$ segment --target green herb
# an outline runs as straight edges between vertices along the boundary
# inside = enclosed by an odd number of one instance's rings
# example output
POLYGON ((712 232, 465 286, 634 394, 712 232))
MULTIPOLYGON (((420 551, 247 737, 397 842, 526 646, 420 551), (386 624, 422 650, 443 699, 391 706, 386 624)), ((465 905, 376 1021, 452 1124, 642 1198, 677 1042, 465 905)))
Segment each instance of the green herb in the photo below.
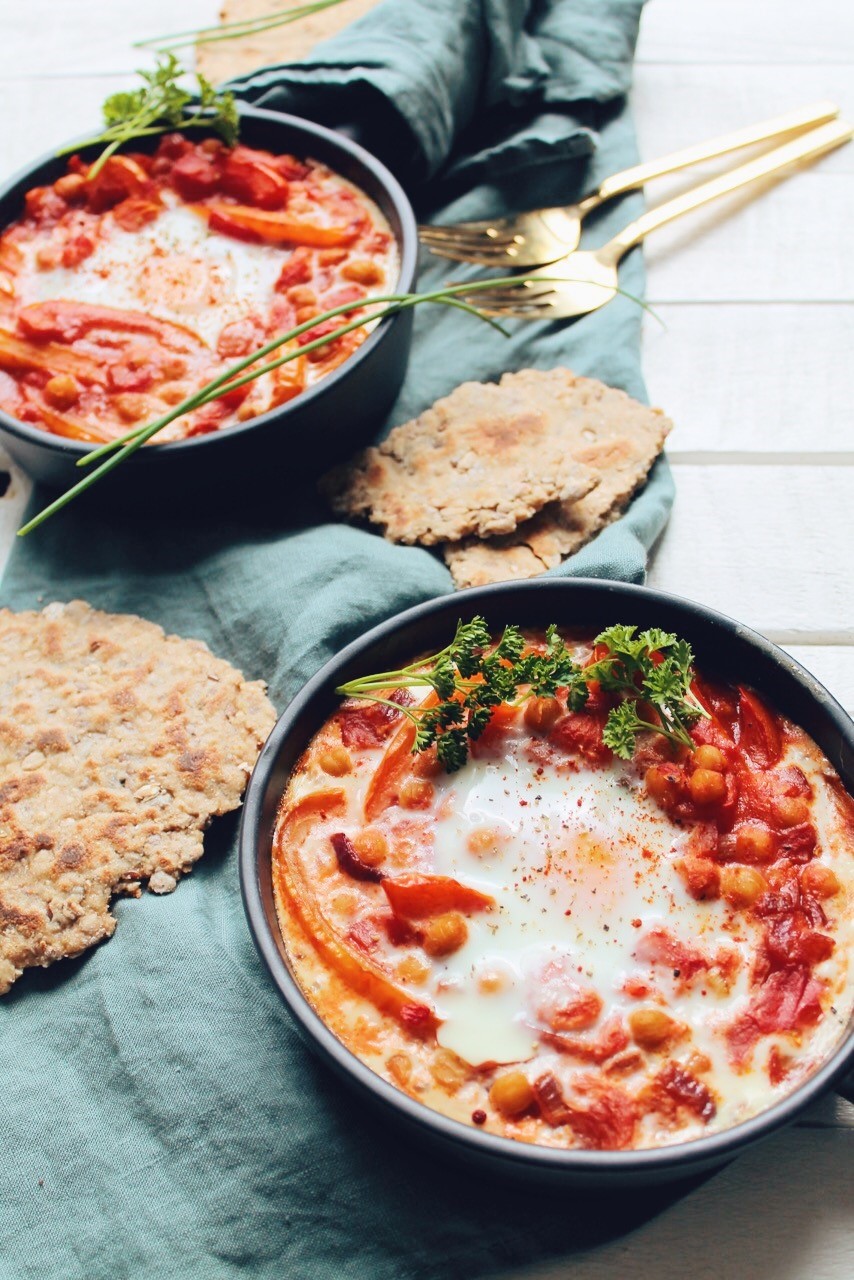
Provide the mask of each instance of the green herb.
POLYGON ((301 4, 254 18, 176 32, 136 42, 135 47, 153 47, 159 50, 178 49, 195 45, 203 45, 255 35, 278 27, 287 25, 342 3, 344 0, 313 0, 313 2, 301 4))
POLYGON ((138 71, 143 83, 139 89, 116 93, 107 98, 102 107, 105 130, 84 143, 78 143, 57 154, 67 154, 85 145, 105 144, 104 150, 87 171, 90 178, 96 176, 108 158, 123 145, 138 138, 158 135, 170 130, 203 127, 215 131, 227 145, 234 145, 239 129, 238 111, 231 92, 219 92, 200 74, 196 76, 197 94, 180 86, 178 82, 185 71, 172 53, 160 57, 154 71, 138 71))
MULTIPOLYGON (((645 731, 657 732, 675 744, 693 748, 689 730, 706 713, 691 692, 693 673, 693 653, 690 645, 673 634, 654 628, 638 633, 636 627, 616 625, 609 628, 596 637, 596 644, 607 652, 584 671, 585 688, 595 679, 604 692, 618 695, 622 700, 609 714, 603 730, 603 741, 619 756, 628 760, 633 754, 638 733, 645 731), (658 719, 652 719, 642 713, 643 703, 650 706, 658 719)), ((587 700, 586 692, 580 705, 587 700)))
POLYGON ((688 643, 656 628, 639 633, 634 626, 612 626, 596 637, 595 661, 583 667, 575 663, 556 626, 547 628, 545 653, 525 652, 525 640, 519 628, 509 625, 494 645, 485 620, 479 615, 467 623, 459 621, 453 641, 441 651, 401 669, 359 678, 339 687, 336 692, 346 697, 390 704, 416 724, 413 752, 419 753, 435 745, 439 761, 449 773, 462 768, 468 756, 468 744, 481 736, 495 708, 503 704, 518 706, 533 697, 551 697, 566 688, 569 710, 580 711, 587 705, 593 683, 616 699, 603 726, 602 741, 624 760, 632 757, 639 732, 656 732, 672 742, 693 749, 689 727, 706 714, 691 692, 693 654, 688 643), (392 689, 431 688, 437 700, 425 708, 399 706, 387 697, 392 689), (646 702, 653 708, 654 720, 640 710, 646 702))

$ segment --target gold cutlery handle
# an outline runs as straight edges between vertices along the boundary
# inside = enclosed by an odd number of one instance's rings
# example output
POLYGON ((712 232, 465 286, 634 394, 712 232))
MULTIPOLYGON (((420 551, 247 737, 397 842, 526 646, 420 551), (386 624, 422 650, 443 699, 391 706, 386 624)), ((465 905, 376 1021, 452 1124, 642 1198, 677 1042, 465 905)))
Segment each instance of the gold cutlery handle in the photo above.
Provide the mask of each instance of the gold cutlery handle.
POLYGON ((631 223, 594 253, 601 261, 616 264, 625 253, 652 231, 709 202, 798 163, 821 155, 849 141, 854 135, 854 128, 841 120, 822 126, 798 137, 713 179, 709 180, 650 210, 631 223))
POLYGON ((767 140, 808 129, 834 120, 839 115, 839 108, 831 102, 819 102, 672 153, 659 159, 639 164, 605 179, 594 194, 583 202, 594 201, 596 205, 625 192, 642 186, 650 180, 767 140))

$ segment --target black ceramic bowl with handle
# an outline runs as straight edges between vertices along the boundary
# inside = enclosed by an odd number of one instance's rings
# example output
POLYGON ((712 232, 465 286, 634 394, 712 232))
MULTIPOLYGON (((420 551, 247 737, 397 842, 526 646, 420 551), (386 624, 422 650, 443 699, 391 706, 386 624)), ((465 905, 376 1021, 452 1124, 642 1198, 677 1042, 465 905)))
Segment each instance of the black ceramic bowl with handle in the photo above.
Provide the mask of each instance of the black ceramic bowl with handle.
MULTIPOLYGON (((162 492, 208 495, 211 487, 230 489, 235 495, 259 485, 282 484, 296 472, 309 473, 321 471, 365 441, 376 429, 396 397, 404 377, 411 344, 413 313, 409 308, 380 322, 361 346, 335 370, 299 396, 268 413, 219 431, 171 443, 145 446, 92 489, 92 494, 124 499, 131 495, 151 498, 162 492)), ((411 292, 416 273, 418 244, 415 217, 405 193, 388 169, 366 150, 342 134, 300 118, 250 107, 241 107, 240 141, 248 146, 319 160, 353 183, 374 200, 389 223, 397 243, 400 261, 399 277, 384 292, 411 292)), ((63 489, 79 481, 86 472, 74 464, 94 446, 59 436, 0 412, 0 440, 11 455, 37 482, 63 489)), ((0 230, 22 215, 27 190, 53 182, 65 171, 68 159, 52 153, 19 172, 0 189, 0 230)), ((134 150, 155 149, 158 137, 134 143, 134 150)), ((83 159, 95 159, 101 146, 80 147, 83 159)), ((194 130, 191 137, 204 137, 204 131, 194 130)))
POLYGON ((387 1118, 443 1149, 449 1157, 477 1163, 484 1170, 570 1185, 608 1186, 682 1179, 709 1171, 796 1118, 806 1106, 835 1086, 851 1097, 854 1063, 854 1024, 822 1066, 791 1093, 742 1124, 690 1142, 648 1150, 604 1151, 547 1148, 486 1133, 437 1113, 387 1083, 350 1052, 315 1013, 293 975, 277 921, 272 884, 272 841, 278 806, 296 762, 313 736, 340 702, 335 686, 371 671, 395 669, 418 652, 438 650, 448 642, 458 620, 482 614, 494 631, 510 623, 540 629, 549 624, 596 630, 617 622, 672 630, 692 643, 699 667, 709 674, 751 685, 813 737, 834 766, 848 790, 854 792, 854 723, 832 696, 791 657, 742 624, 697 604, 647 588, 598 580, 544 579, 462 591, 419 605, 374 628, 331 659, 292 701, 261 752, 247 791, 240 833, 240 873, 245 908, 257 948, 306 1041, 348 1082, 385 1111, 387 1118))

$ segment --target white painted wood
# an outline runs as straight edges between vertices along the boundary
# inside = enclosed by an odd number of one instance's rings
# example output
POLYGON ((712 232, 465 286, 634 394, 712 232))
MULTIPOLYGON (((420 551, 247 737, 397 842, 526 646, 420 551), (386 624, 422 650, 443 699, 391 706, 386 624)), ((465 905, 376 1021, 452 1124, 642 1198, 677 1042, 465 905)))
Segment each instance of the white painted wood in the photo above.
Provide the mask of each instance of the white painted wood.
POLYGON ((84 72, 91 75, 131 73, 138 67, 150 65, 153 60, 148 52, 131 47, 135 41, 215 22, 218 9, 217 0, 183 0, 179 5, 170 0, 145 0, 144 4, 129 0, 57 0, 3 0, 0 4, 0 77, 21 80, 36 76, 67 76, 84 72))
POLYGON ((813 645, 808 646, 787 644, 782 646, 824 685, 842 705, 849 714, 854 715, 854 648, 849 646, 813 645))
POLYGON ((839 462, 852 455, 851 352, 854 348, 854 304, 773 304, 761 303, 715 305, 657 304, 657 318, 645 316, 643 352, 645 378, 652 402, 664 406, 676 426, 667 443, 671 460, 715 462, 750 454, 771 459, 783 454, 806 460, 832 454, 839 462))
POLYGON ((851 60, 851 51, 854 46, 854 8, 842 0, 815 0, 807 6, 798 0, 652 0, 645 8, 637 52, 638 62, 727 64, 737 66, 756 64, 771 66, 838 64, 851 60))
POLYGON ((100 128, 102 102, 109 94, 128 88, 128 76, 86 77, 63 78, 60 88, 56 80, 47 78, 19 80, 0 79, 0 119, 22 121, 22 127, 0 130, 0 180, 22 168, 40 155, 54 150, 72 139, 93 134, 100 128), (57 93, 61 93, 62 109, 57 111, 57 93))
POLYGON ((852 1132, 793 1130, 776 1136, 735 1162, 664 1214, 622 1240, 559 1264, 515 1274, 517 1280, 650 1280, 794 1280, 849 1280, 854 1273, 854 1238, 850 1227, 854 1184, 851 1169, 852 1132))
MULTIPOLYGON (((707 65, 700 61, 684 65, 639 63, 635 68, 633 95, 641 154, 646 158, 662 155, 701 140, 785 113, 795 107, 829 100, 839 106, 844 119, 854 115, 854 42, 852 38, 846 65, 798 65, 785 68, 761 65, 751 66, 707 65)), ((854 173, 854 147, 848 146, 829 155, 822 164, 822 173, 854 173)), ((661 0, 650 0, 645 12, 644 25, 655 17, 661 0)), ((658 184, 649 188, 650 197, 658 198, 658 184)), ((698 49, 695 56, 702 57, 703 50, 698 49)), ((690 174, 701 173, 699 167, 690 174)))
POLYGON ((782 643, 854 643, 851 539, 842 533, 850 530, 854 499, 854 467, 814 466, 675 466, 677 496, 672 518, 659 544, 649 575, 650 584, 696 599, 733 616, 782 643))
MULTIPOLYGON (((854 175, 822 172, 822 158, 813 165, 776 181, 760 182, 685 216, 649 236, 646 242, 650 302, 787 301, 803 302, 848 301, 854 296, 854 255, 844 249, 851 244, 850 211, 854 204, 854 175)), ((675 187, 662 181, 655 194, 657 204, 675 187)), ((679 188, 690 184, 684 179, 679 188)))

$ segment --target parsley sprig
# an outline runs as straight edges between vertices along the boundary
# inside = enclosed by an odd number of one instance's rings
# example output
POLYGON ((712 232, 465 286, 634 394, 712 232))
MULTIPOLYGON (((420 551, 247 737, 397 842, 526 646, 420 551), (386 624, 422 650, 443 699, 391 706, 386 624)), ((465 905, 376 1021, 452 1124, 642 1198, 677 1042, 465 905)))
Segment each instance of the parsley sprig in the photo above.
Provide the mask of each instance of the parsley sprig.
POLYGON ((233 93, 219 91, 201 74, 196 75, 196 93, 182 86, 178 82, 186 72, 172 52, 159 57, 154 71, 138 70, 143 85, 134 90, 115 93, 106 99, 102 107, 105 130, 84 143, 77 143, 57 154, 67 154, 83 145, 105 144, 104 149, 88 170, 88 178, 95 177, 109 157, 125 144, 139 138, 157 135, 178 128, 204 127, 217 133, 227 145, 233 145, 239 132, 239 117, 233 93))
POLYGON ((507 626, 496 644, 483 617, 477 616, 469 622, 459 622, 453 640, 445 649, 403 668, 359 678, 338 687, 337 694, 391 705, 417 726, 413 749, 417 754, 435 745, 439 762, 450 773, 464 766, 470 743, 480 738, 495 708, 503 704, 519 706, 532 697, 552 697, 565 688, 569 709, 580 712, 588 703, 593 685, 615 698, 602 730, 602 740, 620 758, 631 759, 639 733, 653 731, 675 744, 694 749, 689 729, 705 712, 691 692, 693 656, 689 643, 655 627, 639 633, 634 626, 614 625, 595 637, 595 661, 583 666, 574 661, 555 624, 547 628, 545 652, 526 651, 526 641, 518 626, 507 626), (436 696, 427 707, 402 707, 387 698, 390 690, 416 688, 429 688, 436 696))
POLYGON ((603 740, 620 758, 632 758, 638 733, 645 731, 657 732, 676 745, 694 748, 689 730, 699 719, 707 714, 691 692, 693 673, 693 654, 690 643, 655 627, 638 633, 635 626, 614 625, 596 637, 595 645, 604 647, 608 652, 583 671, 585 682, 597 681, 604 692, 618 695, 621 700, 610 712, 603 730, 603 740), (643 704, 648 704, 655 719, 643 714, 643 704))

